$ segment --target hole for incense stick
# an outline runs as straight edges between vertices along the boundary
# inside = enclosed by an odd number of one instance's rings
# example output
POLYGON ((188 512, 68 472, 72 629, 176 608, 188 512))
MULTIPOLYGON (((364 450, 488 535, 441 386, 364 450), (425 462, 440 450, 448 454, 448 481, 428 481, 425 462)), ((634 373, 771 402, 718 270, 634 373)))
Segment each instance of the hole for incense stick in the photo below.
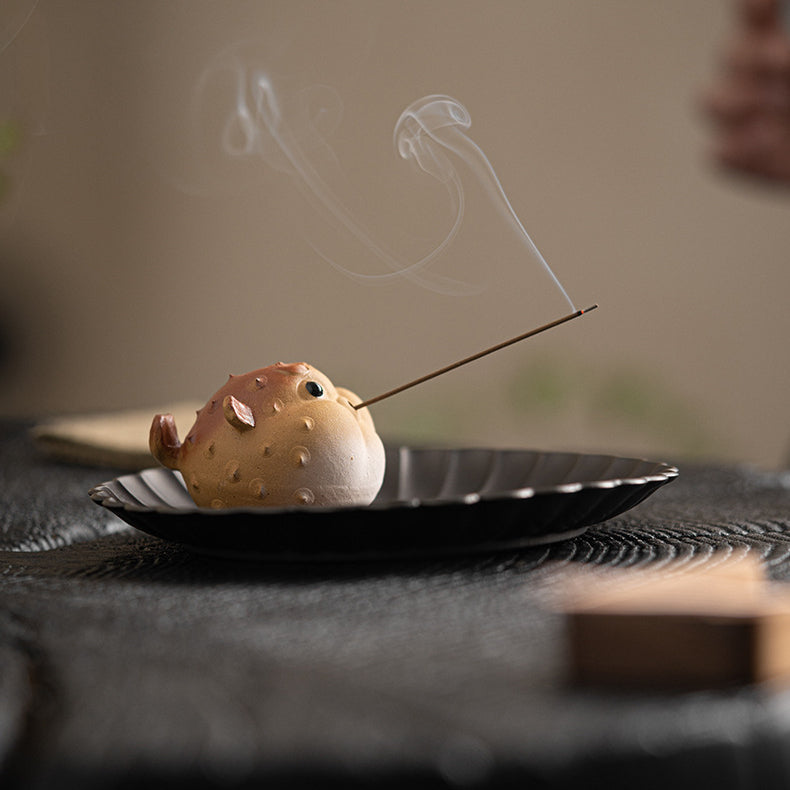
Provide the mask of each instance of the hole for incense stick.
POLYGON ((357 410, 368 406, 422 383, 497 351, 588 313, 597 308, 597 303, 587 308, 579 310, 505 341, 474 354, 379 395, 375 397, 354 405, 357 410))

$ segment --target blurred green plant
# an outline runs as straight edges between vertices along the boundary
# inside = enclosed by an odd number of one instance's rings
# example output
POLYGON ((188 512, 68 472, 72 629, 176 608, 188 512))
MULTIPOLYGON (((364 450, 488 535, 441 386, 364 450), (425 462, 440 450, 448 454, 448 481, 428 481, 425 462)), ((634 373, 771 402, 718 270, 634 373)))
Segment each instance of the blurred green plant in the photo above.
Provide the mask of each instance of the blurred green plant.
POLYGON ((537 412, 543 414, 559 414, 568 407, 574 391, 573 382, 574 374, 565 366, 553 359, 546 358, 537 360, 515 372, 507 385, 508 400, 513 407, 522 412, 537 412))
POLYGON ((691 454, 711 450, 712 440, 704 427, 701 413, 691 402, 671 390, 658 378, 636 369, 620 369, 609 371, 596 390, 590 404, 595 414, 610 421, 614 421, 656 436, 665 436, 691 454))
POLYGON ((531 441, 531 427, 540 424, 543 429, 555 427, 559 435, 567 436, 567 427, 572 426, 584 433, 584 441, 605 444, 651 446, 681 454, 687 459, 715 456, 722 450, 721 437, 712 431, 704 406, 685 396, 655 373, 636 364, 611 365, 604 368, 574 359, 547 356, 534 358, 506 375, 476 378, 472 387, 445 387, 392 400, 387 409, 389 438, 421 444, 441 444, 486 441, 487 432, 492 431, 502 443, 502 426, 511 426, 513 442, 531 441))
POLYGON ((510 407, 525 415, 560 418, 574 410, 581 410, 589 420, 634 432, 670 443, 691 456, 702 455, 715 449, 715 441, 704 426, 704 416, 696 404, 674 391, 660 378, 636 366, 625 366, 601 370, 569 361, 539 358, 513 374, 508 390, 510 407))
POLYGON ((470 418, 468 402, 463 398, 445 398, 441 406, 421 400, 415 405, 409 405, 399 410, 399 415, 396 419, 398 440, 424 444, 440 445, 451 442, 453 437, 463 433, 464 427, 470 418))
POLYGON ((21 128, 17 122, 10 120, 0 121, 0 201, 2 201, 10 190, 11 184, 11 179, 4 166, 5 160, 13 154, 19 148, 22 138, 21 128))

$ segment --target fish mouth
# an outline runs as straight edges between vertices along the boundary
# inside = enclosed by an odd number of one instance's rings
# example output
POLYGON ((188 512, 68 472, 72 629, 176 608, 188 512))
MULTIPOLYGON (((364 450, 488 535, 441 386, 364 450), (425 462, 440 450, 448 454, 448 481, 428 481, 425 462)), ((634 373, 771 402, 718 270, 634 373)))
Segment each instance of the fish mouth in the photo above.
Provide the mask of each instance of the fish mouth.
POLYGON ((343 396, 338 396, 337 402, 344 407, 349 409, 354 415, 358 420, 359 412, 347 397, 343 396))

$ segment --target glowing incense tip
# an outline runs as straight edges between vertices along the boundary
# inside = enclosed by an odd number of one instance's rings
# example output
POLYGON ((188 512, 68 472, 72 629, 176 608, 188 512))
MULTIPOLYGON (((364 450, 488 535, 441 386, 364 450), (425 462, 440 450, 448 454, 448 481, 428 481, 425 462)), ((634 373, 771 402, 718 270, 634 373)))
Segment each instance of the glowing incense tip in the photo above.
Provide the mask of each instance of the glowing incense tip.
POLYGON ((450 371, 475 360, 564 323, 590 312, 598 307, 597 303, 585 309, 580 309, 572 313, 493 346, 456 362, 446 366, 370 399, 354 405, 356 410, 366 407, 398 393, 450 371))

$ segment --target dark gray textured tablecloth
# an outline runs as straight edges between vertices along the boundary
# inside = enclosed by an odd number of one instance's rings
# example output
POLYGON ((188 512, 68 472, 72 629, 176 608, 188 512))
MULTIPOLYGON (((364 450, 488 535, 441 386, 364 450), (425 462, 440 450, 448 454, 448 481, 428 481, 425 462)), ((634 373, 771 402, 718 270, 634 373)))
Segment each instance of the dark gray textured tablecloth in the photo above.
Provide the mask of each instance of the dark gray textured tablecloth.
POLYGON ((507 553, 415 561, 332 564, 244 563, 200 557, 135 531, 89 500, 86 491, 115 472, 53 464, 36 456, 23 424, 0 422, 0 786, 4 788, 247 787, 658 787, 783 788, 790 786, 790 694, 758 688, 679 694, 609 694, 570 689, 565 683, 564 620, 551 609, 563 584, 563 571, 571 565, 639 567, 672 561, 690 569, 722 550, 736 557, 757 554, 777 581, 790 578, 790 475, 745 469, 682 466, 679 479, 627 514, 564 543, 507 553))

